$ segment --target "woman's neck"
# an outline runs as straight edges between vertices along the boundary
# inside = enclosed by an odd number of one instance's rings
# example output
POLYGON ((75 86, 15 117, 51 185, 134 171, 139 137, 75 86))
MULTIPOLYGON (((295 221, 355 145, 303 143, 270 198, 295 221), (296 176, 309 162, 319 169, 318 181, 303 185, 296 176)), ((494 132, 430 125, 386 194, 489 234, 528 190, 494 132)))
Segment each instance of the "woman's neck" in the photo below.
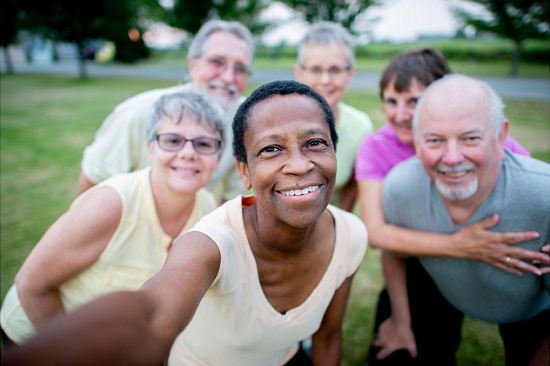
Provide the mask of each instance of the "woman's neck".
POLYGON ((154 179, 151 179, 151 186, 155 207, 159 221, 166 234, 173 238, 179 234, 187 222, 193 210, 195 203, 195 199, 196 193, 178 192, 168 189, 168 188, 154 183, 154 179))

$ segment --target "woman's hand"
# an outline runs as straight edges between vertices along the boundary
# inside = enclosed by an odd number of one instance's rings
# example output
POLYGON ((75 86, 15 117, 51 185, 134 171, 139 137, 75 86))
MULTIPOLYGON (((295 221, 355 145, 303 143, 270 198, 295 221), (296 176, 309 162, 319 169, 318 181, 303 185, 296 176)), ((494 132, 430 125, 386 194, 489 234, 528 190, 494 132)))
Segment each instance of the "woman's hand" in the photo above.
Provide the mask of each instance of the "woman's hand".
POLYGON ((494 215, 490 217, 475 223, 464 228, 452 235, 454 244, 452 250, 455 251, 453 257, 465 258, 480 261, 496 267, 506 272, 518 275, 522 275, 525 272, 529 272, 539 276, 546 273, 550 273, 550 245, 546 245, 541 252, 537 252, 513 245, 518 243, 535 239, 539 237, 538 233, 533 231, 500 233, 487 230, 498 223, 499 219, 499 215, 494 215), (526 263, 524 260, 531 260, 533 264, 526 263))
POLYGON ((412 358, 416 358, 417 354, 417 347, 413 332, 410 324, 399 323, 394 317, 390 316, 379 326, 377 337, 373 342, 373 345, 380 348, 380 350, 375 357, 382 360, 394 352, 401 349, 405 349, 408 351, 412 358))

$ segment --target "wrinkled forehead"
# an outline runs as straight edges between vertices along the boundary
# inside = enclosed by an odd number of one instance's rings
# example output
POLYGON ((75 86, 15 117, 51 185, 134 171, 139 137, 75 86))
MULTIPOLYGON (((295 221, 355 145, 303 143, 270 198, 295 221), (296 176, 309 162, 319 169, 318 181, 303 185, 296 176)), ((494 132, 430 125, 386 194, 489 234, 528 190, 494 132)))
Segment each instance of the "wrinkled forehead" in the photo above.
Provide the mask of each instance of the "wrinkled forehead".
POLYGON ((432 84, 432 86, 426 90, 423 96, 421 105, 433 109, 437 108, 446 110, 450 113, 457 113, 461 110, 473 109, 483 107, 487 107, 489 100, 487 91, 478 83, 472 80, 464 78, 454 78, 447 80, 441 80, 440 82, 432 84))
POLYGON ((316 129, 321 130, 326 130, 330 135, 330 126, 317 100, 309 96, 300 94, 292 94, 282 95, 278 94, 269 97, 258 102, 250 108, 246 122, 244 132, 247 136, 246 140, 267 130, 273 131, 281 127, 288 128, 288 122, 295 125, 306 123, 311 126, 316 125, 316 129))
POLYGON ((183 129, 190 128, 196 129, 197 127, 209 133, 218 133, 218 126, 213 122, 200 113, 192 110, 186 109, 171 108, 166 110, 160 121, 158 128, 159 129, 166 125, 174 125, 181 126, 183 129))
POLYGON ((421 103, 418 107, 418 129, 422 130, 429 127, 437 127, 438 123, 448 122, 448 126, 452 126, 457 129, 474 127, 485 130, 494 128, 491 118, 491 113, 489 101, 485 94, 472 90, 461 88, 442 88, 431 90, 423 95, 423 99, 421 103))
POLYGON ((249 64, 251 61, 251 54, 247 42, 231 32, 223 31, 216 31, 209 36, 203 45, 200 56, 210 57, 229 58, 238 60, 245 64, 249 64))
POLYGON ((329 124, 324 115, 321 105, 314 97, 302 94, 296 93, 294 94, 275 94, 259 101, 249 109, 247 121, 249 123, 257 118, 264 118, 267 116, 276 118, 277 114, 271 115, 263 115, 266 111, 279 110, 291 115, 297 116, 307 112, 309 115, 314 109, 320 116, 327 128, 329 128, 329 124))

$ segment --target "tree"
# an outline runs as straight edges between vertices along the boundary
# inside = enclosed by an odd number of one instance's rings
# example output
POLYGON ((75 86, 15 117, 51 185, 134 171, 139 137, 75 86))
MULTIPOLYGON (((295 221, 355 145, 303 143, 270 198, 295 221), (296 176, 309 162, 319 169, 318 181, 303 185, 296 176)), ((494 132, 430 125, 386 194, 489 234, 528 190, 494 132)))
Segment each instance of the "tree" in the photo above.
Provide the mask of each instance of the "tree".
POLYGON ((465 24, 470 25, 478 31, 485 31, 490 32, 513 41, 514 47, 510 72, 510 77, 516 77, 518 73, 524 44, 526 39, 546 38, 550 35, 549 26, 549 1, 523 0, 468 0, 469 2, 481 5, 492 15, 492 19, 485 19, 472 13, 460 8, 455 9, 457 16, 463 20, 465 24))
POLYGON ((198 1, 180 0, 174 0, 174 6, 168 18, 168 23, 172 26, 186 30, 194 35, 206 21, 213 18, 239 21, 249 28, 252 33, 256 34, 265 29, 266 25, 259 20, 259 13, 264 7, 266 0, 202 0, 198 1))
POLYGON ((310 23, 323 20, 337 22, 353 33, 353 25, 358 15, 362 13, 371 6, 380 4, 380 0, 280 0, 284 3, 303 15, 306 21, 310 23))
MULTIPOLYGON (((38 0, 21 0, 19 4, 24 15, 24 28, 32 31, 52 40, 69 42, 75 44, 75 50, 79 64, 79 73, 82 78, 87 78, 87 74, 83 51, 86 42, 93 39, 99 39, 112 40, 121 50, 125 50, 129 41, 128 32, 131 28, 140 29, 140 18, 145 8, 152 9, 150 13, 156 15, 160 6, 156 0, 97 0, 93 1, 53 0, 48 1, 38 0)), ((139 39, 136 44, 138 48, 143 41, 139 39)))
POLYGON ((2 48, 6 65, 6 70, 8 74, 13 74, 13 64, 7 47, 15 42, 19 28, 17 0, 2 0, 0 3, 0 45, 2 48))

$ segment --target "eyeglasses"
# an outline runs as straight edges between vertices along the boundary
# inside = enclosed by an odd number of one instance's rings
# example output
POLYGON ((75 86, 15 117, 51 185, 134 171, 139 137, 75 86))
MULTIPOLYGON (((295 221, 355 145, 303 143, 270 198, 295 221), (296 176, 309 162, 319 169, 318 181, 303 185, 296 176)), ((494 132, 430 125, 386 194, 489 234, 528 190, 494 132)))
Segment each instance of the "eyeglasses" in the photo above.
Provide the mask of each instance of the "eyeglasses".
POLYGON ((200 136, 193 139, 188 139, 176 133, 167 133, 163 134, 155 134, 154 137, 161 149, 168 152, 176 152, 181 150, 189 140, 192 144, 194 149, 197 153, 206 155, 209 154, 213 154, 219 151, 221 147, 221 141, 217 139, 204 136, 200 136))
MULTIPOLYGON (((221 72, 225 72, 229 66, 227 60, 223 58, 219 57, 212 57, 205 60, 210 67, 217 70, 221 72)), ((241 63, 234 63, 232 69, 234 74, 238 77, 244 77, 249 76, 253 73, 249 70, 247 66, 241 63)))
POLYGON ((322 68, 317 66, 311 67, 309 68, 303 65, 299 65, 303 70, 309 73, 316 78, 321 78, 326 71, 331 79, 336 79, 341 77, 347 73, 351 68, 351 66, 342 67, 338 66, 333 66, 327 69, 322 68))

